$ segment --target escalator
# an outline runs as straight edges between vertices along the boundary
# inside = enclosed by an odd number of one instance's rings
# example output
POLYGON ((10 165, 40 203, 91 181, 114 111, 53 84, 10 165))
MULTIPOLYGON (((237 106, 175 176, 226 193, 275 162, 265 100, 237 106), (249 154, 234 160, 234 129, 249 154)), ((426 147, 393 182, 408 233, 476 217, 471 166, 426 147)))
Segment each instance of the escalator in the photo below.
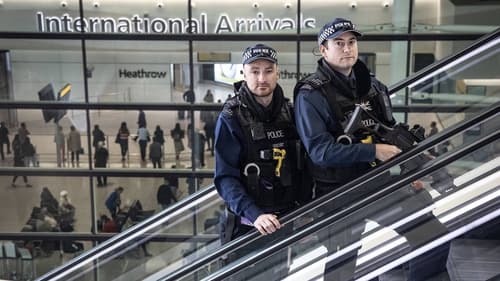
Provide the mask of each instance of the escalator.
MULTIPOLYGON (((199 280, 265 280, 334 280, 370 280, 378 276, 380 280, 408 280, 408 276, 418 276, 419 280, 478 280, 497 280, 500 275, 500 242, 498 238, 500 234, 500 152, 499 148, 500 126, 500 104, 490 107, 490 116, 476 125, 497 124, 495 130, 437 158, 425 166, 393 181, 369 196, 333 214, 318 216, 314 213, 303 213, 316 221, 312 224, 294 226, 292 233, 259 251, 246 256, 207 276, 199 280), (439 169, 447 169, 453 176, 453 186, 445 193, 436 192, 430 185, 433 180, 428 176, 439 169), (469 161, 476 153, 492 153, 476 163, 475 167, 463 173, 458 171, 457 161, 469 161), (417 180, 424 182, 428 193, 410 191, 410 184, 417 180), (469 279, 463 277, 468 275, 475 278, 469 279), (429 218, 430 213, 435 219, 429 218)), ((175 277, 179 280, 196 280, 203 269, 175 277)), ((325 203, 314 211, 327 213, 329 204, 325 203)), ((161 278, 153 280, 175 280, 170 278, 161 278)), ((327 200, 334 200, 342 193, 327 200)))
MULTIPOLYGON (((101 245, 37 279, 40 280, 197 280, 217 271, 220 257, 227 255, 259 240, 259 235, 255 232, 221 247, 214 231, 214 223, 207 227, 198 223, 197 217, 203 217, 212 222, 217 217, 211 214, 217 211, 222 204, 213 186, 212 186, 179 203, 101 244, 101 245), (141 245, 146 245, 155 256, 145 259, 134 259, 129 257, 139 250, 141 245), (187 236, 182 232, 186 225, 191 225, 194 232, 187 236)), ((337 192, 296 211, 284 218, 285 223, 293 226, 293 235, 282 241, 287 241, 299 231, 304 231, 321 222, 327 212, 320 209, 326 205, 329 199, 342 196, 342 192, 351 192, 371 175, 387 170, 397 170, 400 164, 433 147, 451 140, 460 144, 448 153, 453 153, 491 131, 498 131, 498 117, 491 112, 498 111, 498 104, 472 117, 473 113, 468 113, 468 120, 460 124, 453 126, 421 143, 417 148, 395 160, 380 166, 368 175, 346 186, 337 192), (480 134, 473 135, 466 133, 479 125, 482 129, 480 134), (497 122, 487 121, 496 118, 497 122)), ((432 66, 411 77, 404 83, 396 85, 394 91, 400 90, 427 79, 429 74, 435 75, 437 84, 445 79, 452 79, 466 69, 478 67, 482 62, 498 55, 498 32, 484 38, 460 55, 432 66)), ((478 155, 496 155, 495 144, 490 143, 482 150, 478 148, 469 155, 448 163, 445 168, 455 173, 466 172, 463 163, 470 163, 467 167, 476 168, 478 155)), ((455 182, 456 188, 438 191, 428 188, 434 196, 433 200, 440 198, 439 202, 466 188, 455 182)), ((422 182, 426 182, 430 185, 427 175, 406 175, 397 181, 408 181, 422 178, 422 182)), ((429 174, 435 162, 440 162, 442 158, 436 158, 427 170, 429 174)), ((291 251, 292 245, 283 245, 283 251, 291 251)), ((401 187, 387 187, 389 191, 385 196, 401 187)), ((353 222, 345 223, 344 228, 348 229, 353 222)), ((379 193, 371 204, 383 196, 379 193)), ((342 211, 359 206, 356 204, 342 211)), ((302 256, 299 252, 292 257, 302 256)), ((333 261, 336 256, 328 257, 333 261)), ((361 228, 362 222, 357 222, 361 228)), ((372 232, 377 233, 376 227, 372 232)), ((463 108, 473 107, 468 105, 463 108)))

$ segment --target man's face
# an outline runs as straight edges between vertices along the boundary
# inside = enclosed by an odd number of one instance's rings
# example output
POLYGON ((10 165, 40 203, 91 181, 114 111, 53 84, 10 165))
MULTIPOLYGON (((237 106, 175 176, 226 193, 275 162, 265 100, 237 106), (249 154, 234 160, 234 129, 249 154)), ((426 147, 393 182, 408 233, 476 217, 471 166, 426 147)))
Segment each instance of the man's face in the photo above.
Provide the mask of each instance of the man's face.
POLYGON ((334 69, 346 75, 350 73, 353 66, 358 58, 358 52, 357 39, 354 33, 350 32, 347 32, 335 38, 326 40, 327 46, 320 45, 320 51, 323 57, 330 65, 334 69))
POLYGON ((273 92, 276 87, 278 78, 278 68, 276 64, 264 59, 260 59, 253 62, 244 65, 243 70, 244 77, 248 87, 251 92, 255 95, 259 97, 263 97, 268 96, 273 92))

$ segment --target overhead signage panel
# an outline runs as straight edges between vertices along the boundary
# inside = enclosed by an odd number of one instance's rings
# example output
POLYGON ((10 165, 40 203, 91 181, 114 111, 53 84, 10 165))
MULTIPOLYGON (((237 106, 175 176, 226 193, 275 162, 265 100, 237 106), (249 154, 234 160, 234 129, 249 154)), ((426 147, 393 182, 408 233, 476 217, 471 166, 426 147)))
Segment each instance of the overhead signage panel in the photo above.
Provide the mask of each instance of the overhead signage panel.
MULTIPOLYGON (((168 18, 156 17, 152 18, 140 16, 136 14, 130 17, 120 17, 116 18, 107 16, 99 17, 73 17, 66 13, 59 16, 49 16, 38 10, 36 14, 37 31, 42 32, 64 32, 113 33, 133 33, 156 34, 186 34, 190 33, 199 34, 208 34, 209 24, 213 22, 207 13, 200 13, 199 17, 190 19, 178 17, 172 18, 168 18)), ((271 32, 283 30, 292 30, 297 28, 297 19, 288 17, 280 18, 270 18, 260 12, 254 17, 249 18, 237 17, 232 17, 226 13, 222 13, 215 19, 212 33, 218 34, 225 33, 248 32, 271 32)), ((305 18, 301 16, 299 21, 302 29, 312 29, 316 28, 316 18, 305 18)))

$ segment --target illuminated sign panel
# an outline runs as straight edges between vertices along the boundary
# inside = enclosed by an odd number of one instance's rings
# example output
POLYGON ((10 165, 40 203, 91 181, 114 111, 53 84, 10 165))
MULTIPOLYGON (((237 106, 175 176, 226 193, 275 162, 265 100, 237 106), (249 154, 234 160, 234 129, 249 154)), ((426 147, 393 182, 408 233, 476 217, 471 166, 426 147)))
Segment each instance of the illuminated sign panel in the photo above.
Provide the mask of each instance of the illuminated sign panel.
POLYGON ((227 52, 222 53, 212 52, 198 52, 197 54, 197 58, 198 62, 230 62, 231 60, 231 53, 227 52))
MULTIPOLYGON (((36 14, 37 31, 42 32, 83 32, 94 33, 98 32, 105 33, 134 33, 157 34, 179 34, 191 32, 195 34, 204 34, 208 33, 208 27, 209 17, 207 13, 200 13, 198 18, 184 19, 179 17, 169 18, 154 17, 156 18, 142 17, 136 14, 130 17, 120 17, 116 18, 110 17, 73 17, 66 13, 59 16, 48 16, 39 10, 36 14)), ((293 18, 268 18, 262 12, 258 12, 254 18, 232 18, 230 15, 223 13, 219 15, 215 22, 213 33, 218 34, 222 33, 268 31, 288 30, 297 28, 297 20, 293 18)), ((313 18, 305 18, 301 15, 300 20, 301 28, 306 29, 311 29, 315 28, 316 20, 313 18)))

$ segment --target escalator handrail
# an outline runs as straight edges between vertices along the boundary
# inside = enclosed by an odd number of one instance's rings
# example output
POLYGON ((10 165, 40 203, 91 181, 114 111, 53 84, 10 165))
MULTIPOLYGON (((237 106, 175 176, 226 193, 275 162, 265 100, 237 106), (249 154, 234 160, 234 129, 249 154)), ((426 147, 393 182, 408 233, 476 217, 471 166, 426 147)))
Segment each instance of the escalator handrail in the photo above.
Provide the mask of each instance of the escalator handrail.
MULTIPOLYGON (((305 212, 309 212, 317 208, 320 208, 335 199, 342 193, 347 192, 351 192, 357 188, 366 184, 375 176, 383 172, 388 170, 392 167, 398 165, 415 156, 427 150, 457 134, 462 133, 489 118, 496 115, 500 107, 500 102, 498 102, 469 119, 462 122, 463 123, 456 124, 426 139, 413 149, 405 153, 399 155, 395 158, 376 167, 364 175, 348 183, 326 195, 304 205, 284 216, 281 220, 286 224, 295 220, 305 212)), ((260 237, 260 233, 253 229, 250 233, 232 241, 183 267, 178 269, 162 279, 162 281, 171 281, 179 279, 200 267, 213 261, 221 256, 226 255, 252 242, 260 237)))
POLYGON ((294 232, 293 234, 270 245, 261 251, 249 257, 236 262, 226 268, 221 269, 204 279, 205 280, 220 280, 229 276, 280 251, 294 243, 318 231, 355 212, 364 206, 368 205, 393 192, 426 175, 431 172, 441 168, 459 159, 473 151, 496 140, 500 137, 500 132, 496 131, 457 150, 443 156, 430 166, 408 173, 406 177, 381 189, 374 194, 368 196, 354 203, 350 206, 330 216, 326 216, 317 221, 306 226, 302 230, 294 232))
MULTIPOLYGON (((32 240, 53 241, 82 241, 99 242, 101 243, 117 235, 119 233, 97 233, 99 234, 68 232, 12 232, 14 233, 6 232, 0 233, 0 241, 7 240, 23 240, 28 241, 32 240)), ((199 234, 195 235, 191 234, 178 234, 157 233, 148 241, 174 242, 183 242, 187 241, 206 242, 212 241, 219 236, 216 234, 199 234)), ((139 238, 145 238, 147 234, 145 234, 139 238)))
POLYGON ((36 280, 49 280, 69 270, 72 271, 82 266, 87 262, 91 261, 93 256, 115 245, 126 245, 133 242, 135 238, 133 235, 142 230, 139 225, 152 225, 160 223, 164 223, 166 218, 175 212, 177 212, 195 207, 196 205, 192 206, 197 200, 214 192, 216 188, 212 185, 200 190, 192 195, 185 198, 170 206, 166 209, 148 218, 135 226, 115 235, 93 248, 83 253, 60 266, 46 273, 36 280))
POLYGON ((495 39, 500 36, 500 28, 498 28, 492 32, 488 34, 483 36, 469 46, 458 52, 440 60, 430 65, 400 81, 389 87, 389 91, 391 94, 405 88, 433 72, 454 61, 463 56, 468 54, 495 39))

